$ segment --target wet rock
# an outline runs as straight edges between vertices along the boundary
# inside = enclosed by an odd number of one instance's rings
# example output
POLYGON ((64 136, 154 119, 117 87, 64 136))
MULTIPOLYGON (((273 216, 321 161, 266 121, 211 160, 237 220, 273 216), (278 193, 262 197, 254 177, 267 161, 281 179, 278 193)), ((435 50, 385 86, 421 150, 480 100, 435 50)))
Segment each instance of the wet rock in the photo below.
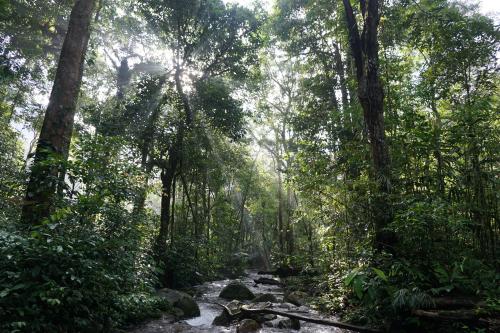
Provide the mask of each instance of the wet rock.
POLYGON ((300 291, 294 291, 284 296, 284 302, 292 303, 293 304, 297 306, 305 305, 306 303, 306 299, 308 298, 308 294, 304 292, 300 291))
POLYGON ((251 300, 255 298, 255 295, 251 292, 247 286, 240 282, 236 281, 231 281, 228 285, 224 287, 219 295, 219 297, 230 300, 251 300))
POLYGON ((280 304, 279 305, 280 308, 285 309, 296 309, 297 307, 297 306, 291 303, 289 303, 284 300, 284 302, 280 304))
POLYGON ((254 303, 264 302, 268 302, 277 303, 278 302, 276 296, 275 296, 272 294, 259 294, 251 301, 254 303))
POLYGON ((276 319, 277 317, 277 315, 273 314, 266 314, 262 316, 262 320, 265 321, 271 321, 276 319))
POLYGON ((213 319, 212 325, 217 326, 228 326, 231 324, 231 320, 230 316, 225 312, 227 311, 222 311, 222 313, 213 319))
POLYGON ((255 332, 259 330, 260 330, 261 326, 258 322, 252 319, 243 319, 239 324, 237 328, 237 333, 246 333, 255 332))
POLYGON ((275 279, 263 277, 262 277, 258 279, 254 279, 254 282, 257 284, 276 285, 278 286, 281 285, 281 282, 275 279))
POLYGON ((275 320, 271 320, 273 321, 267 321, 263 322, 263 326, 268 327, 273 327, 271 328, 275 327, 275 320))
POLYGON ((283 329, 300 330, 300 321, 296 319, 286 318, 287 319, 282 319, 278 321, 277 326, 278 328, 283 329))
POLYGON ((198 305, 190 295, 186 293, 171 289, 165 288, 157 291, 157 295, 164 298, 174 307, 180 309, 183 313, 181 318, 188 318, 195 317, 200 315, 200 310, 198 305))
POLYGON ((185 317, 185 315, 184 311, 177 307, 173 307, 172 309, 172 313, 176 318, 180 319, 185 317))

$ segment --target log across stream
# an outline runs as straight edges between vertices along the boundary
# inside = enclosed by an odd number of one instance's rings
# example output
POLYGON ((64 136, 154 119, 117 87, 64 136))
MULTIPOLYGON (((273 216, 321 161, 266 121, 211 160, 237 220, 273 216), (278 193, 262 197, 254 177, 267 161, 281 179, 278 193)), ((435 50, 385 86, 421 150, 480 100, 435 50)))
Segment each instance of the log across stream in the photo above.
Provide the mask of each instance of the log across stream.
MULTIPOLYGON (((201 316, 178 322, 173 322, 173 318, 168 316, 158 320, 154 320, 147 323, 128 332, 131 333, 160 333, 171 332, 186 333, 209 332, 236 332, 236 325, 232 325, 228 327, 218 326, 213 326, 211 321, 223 311, 219 304, 225 304, 228 302, 218 297, 223 287, 227 285, 231 280, 223 280, 219 281, 208 282, 196 287, 197 295, 195 299, 200 308, 201 316)), ((255 294, 262 294, 266 293, 275 295, 279 302, 273 305, 273 310, 279 312, 295 314, 300 320, 300 317, 315 318, 335 322, 336 318, 322 316, 315 311, 306 306, 302 306, 298 307, 288 303, 281 303, 284 296, 283 291, 279 285, 257 284, 253 280, 260 279, 263 275, 258 275, 256 271, 247 271, 247 275, 239 279, 255 294)), ((305 333, 343 333, 354 332, 350 330, 311 322, 300 321, 301 327, 299 331, 294 331, 290 329, 282 329, 275 327, 263 326, 259 332, 266 333, 300 332, 305 333)), ((279 316, 277 320, 287 319, 279 316)), ((273 278, 271 276, 264 275, 264 277, 273 278)))

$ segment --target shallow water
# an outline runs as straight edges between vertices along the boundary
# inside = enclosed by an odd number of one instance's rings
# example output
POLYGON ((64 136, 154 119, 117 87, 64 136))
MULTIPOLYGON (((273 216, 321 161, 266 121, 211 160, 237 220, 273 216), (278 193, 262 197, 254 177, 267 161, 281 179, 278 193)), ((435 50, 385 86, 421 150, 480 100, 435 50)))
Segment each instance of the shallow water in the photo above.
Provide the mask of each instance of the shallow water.
MULTIPOLYGON (((149 322, 142 326, 130 331, 130 333, 189 333, 208 332, 212 333, 221 332, 236 333, 236 325, 228 327, 212 326, 211 324, 214 318, 222 312, 221 307, 216 303, 226 304, 227 301, 219 298, 218 296, 223 287, 233 280, 225 279, 227 280, 214 281, 205 283, 196 287, 196 294, 195 299, 200 308, 200 316, 179 322, 173 322, 173 318, 169 316, 149 322)), ((242 282, 255 294, 270 293, 275 295, 280 303, 273 304, 273 308, 277 310, 292 312, 306 316, 327 318, 320 315, 315 311, 305 306, 297 307, 287 303, 282 305, 283 295, 283 291, 279 286, 269 285, 255 284, 253 280, 262 277, 267 277, 271 278, 273 276, 259 275, 254 271, 247 271, 245 276, 239 279, 242 282)), ((310 323, 301 321, 301 327, 300 331, 295 331, 288 329, 282 329, 271 327, 263 327, 259 332, 266 333, 300 332, 311 333, 346 333, 352 331, 310 323)), ((327 319, 336 319, 330 317, 327 319)))

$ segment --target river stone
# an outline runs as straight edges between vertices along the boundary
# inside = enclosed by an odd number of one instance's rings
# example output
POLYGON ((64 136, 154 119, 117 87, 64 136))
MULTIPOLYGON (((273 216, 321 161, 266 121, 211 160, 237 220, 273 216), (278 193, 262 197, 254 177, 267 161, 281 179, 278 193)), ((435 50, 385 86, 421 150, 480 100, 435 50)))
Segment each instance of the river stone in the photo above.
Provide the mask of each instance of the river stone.
POLYGON ((255 298, 255 295, 251 292, 247 286, 242 283, 238 281, 232 281, 226 286, 222 290, 219 297, 230 300, 251 300, 255 298))
POLYGON ((225 312, 227 311, 222 311, 222 313, 214 318, 213 322, 212 323, 213 326, 228 326, 231 324, 231 320, 230 316, 225 312))
POLYGON ((237 328, 237 333, 246 333, 255 332, 259 330, 260 330, 261 326, 258 322, 252 319, 243 319, 239 324, 237 328))
POLYGON ((278 320, 277 327, 281 329, 285 329, 300 330, 300 321, 296 319, 287 318, 279 321, 278 320))
POLYGON ((200 311, 199 307, 192 297, 188 294, 183 292, 171 289, 165 288, 163 289, 157 290, 157 295, 166 299, 172 306, 180 309, 183 313, 182 318, 187 318, 196 317, 200 315, 200 311))
POLYGON ((266 314, 262 316, 262 320, 265 321, 271 321, 276 319, 277 317, 277 315, 273 314, 266 314))
POLYGON ((297 307, 297 306, 291 303, 289 303, 284 300, 283 299, 283 303, 280 303, 278 307, 284 309, 290 310, 291 309, 296 309, 297 307))
POLYGON ((276 303, 278 302, 276 297, 272 294, 258 294, 252 301, 253 303, 266 302, 276 303))
POLYGON ((286 302, 291 303, 297 306, 305 305, 306 303, 306 298, 308 298, 308 294, 304 292, 300 291, 294 291, 284 296, 284 302, 286 302))

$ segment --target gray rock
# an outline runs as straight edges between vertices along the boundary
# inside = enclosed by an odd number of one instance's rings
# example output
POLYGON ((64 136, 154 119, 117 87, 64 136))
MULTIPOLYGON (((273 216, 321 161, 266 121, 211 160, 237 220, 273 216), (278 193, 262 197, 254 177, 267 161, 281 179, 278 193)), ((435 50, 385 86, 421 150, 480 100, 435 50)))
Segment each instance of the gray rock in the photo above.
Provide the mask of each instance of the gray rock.
POLYGON ((277 327, 281 329, 285 329, 300 330, 300 321, 296 319, 295 319, 288 318, 280 320, 277 324, 277 327))
POLYGON ((240 282, 236 281, 232 281, 226 286, 222 290, 219 297, 230 300, 251 300, 255 298, 255 295, 251 292, 247 286, 240 282))
POLYGON ((291 303, 289 303, 284 300, 283 299, 283 303, 279 304, 279 307, 283 309, 296 309, 297 307, 297 306, 291 303))
POLYGON ((266 302, 278 303, 277 302, 277 298, 272 294, 258 294, 252 301, 253 303, 266 302))
POLYGON ((308 294, 304 292, 300 291, 294 291, 284 296, 284 302, 292 303, 293 304, 297 306, 305 305, 307 303, 306 300, 308 298, 308 294))
POLYGON ((266 314, 262 316, 262 320, 265 321, 271 321, 277 318, 277 315, 273 314, 266 314))
POLYGON ((165 288, 163 289, 157 290, 157 295, 164 298, 174 307, 180 309, 183 313, 182 318, 188 318, 195 317, 200 315, 200 311, 199 307, 192 297, 188 294, 183 292, 171 289, 165 288))
POLYGON ((246 333, 255 332, 259 330, 260 330, 261 326, 258 322, 252 319, 243 319, 239 324, 237 328, 237 333, 246 333))

